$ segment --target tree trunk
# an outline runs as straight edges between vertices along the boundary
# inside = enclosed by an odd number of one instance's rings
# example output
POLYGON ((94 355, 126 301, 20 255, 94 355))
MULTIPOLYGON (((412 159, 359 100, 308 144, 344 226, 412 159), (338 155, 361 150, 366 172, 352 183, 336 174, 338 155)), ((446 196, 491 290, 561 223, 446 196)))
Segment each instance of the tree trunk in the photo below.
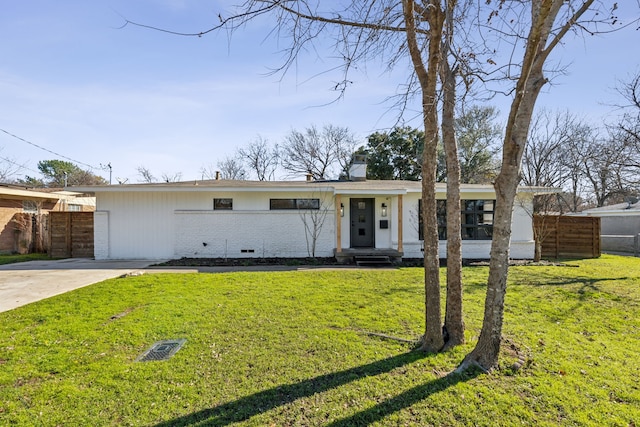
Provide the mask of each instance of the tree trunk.
POLYGON ((430 26, 428 53, 428 70, 424 65, 416 36, 415 18, 416 8, 413 0, 403 0, 403 9, 406 25, 407 45, 421 87, 423 115, 425 130, 425 141, 422 162, 422 209, 424 229, 425 308, 425 333, 422 339, 421 350, 431 353, 439 352, 444 347, 441 319, 440 287, 436 199, 436 180, 438 129, 437 104, 437 76, 441 53, 440 47, 443 19, 439 1, 430 0, 425 14, 430 26))
MULTIPOLYGON (((447 56, 449 43, 445 42, 443 48, 443 55, 440 72, 443 90, 442 135, 446 161, 447 191, 447 212, 446 216, 447 232, 447 280, 446 305, 444 326, 445 334, 445 349, 464 343, 464 328, 462 298, 462 272, 460 197, 460 165, 454 127, 454 114, 456 98, 456 83, 455 70, 451 69, 447 56)), ((452 37, 453 23, 451 13, 449 13, 447 37, 452 37)), ((447 3, 447 10, 452 12, 455 2, 447 3)))
POLYGON ((561 28, 547 48, 546 44, 558 13, 564 2, 563 0, 534 0, 531 7, 532 11, 531 27, 528 37, 522 64, 522 70, 516 86, 514 98, 511 107, 503 145, 502 168, 495 182, 496 198, 490 268, 482 329, 476 347, 465 358, 456 371, 461 371, 476 365, 487 372, 497 366, 500 347, 508 271, 512 213, 519 180, 520 167, 536 100, 544 83, 543 66, 550 52, 584 12, 589 9, 594 0, 587 0, 561 28))

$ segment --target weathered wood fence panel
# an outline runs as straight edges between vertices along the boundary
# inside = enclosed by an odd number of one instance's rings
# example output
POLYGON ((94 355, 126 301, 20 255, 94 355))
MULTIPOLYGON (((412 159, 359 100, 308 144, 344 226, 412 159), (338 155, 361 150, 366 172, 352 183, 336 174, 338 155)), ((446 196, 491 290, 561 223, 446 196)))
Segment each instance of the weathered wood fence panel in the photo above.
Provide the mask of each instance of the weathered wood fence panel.
POLYGON ((542 245, 541 249, 543 258, 595 258, 601 256, 600 225, 600 217, 550 216, 536 215, 534 218, 534 227, 536 227, 536 235, 540 237, 542 241, 542 245))
POLYGON ((50 234, 50 249, 49 253, 52 258, 92 258, 94 255, 94 231, 93 212, 50 212, 50 222, 49 226, 50 234))

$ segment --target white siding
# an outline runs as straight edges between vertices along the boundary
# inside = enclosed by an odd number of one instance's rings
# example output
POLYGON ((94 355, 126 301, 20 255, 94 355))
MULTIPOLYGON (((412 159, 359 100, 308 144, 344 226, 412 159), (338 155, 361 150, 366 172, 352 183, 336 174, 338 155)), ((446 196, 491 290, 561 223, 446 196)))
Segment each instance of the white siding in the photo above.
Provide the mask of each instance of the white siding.
MULTIPOLYGON (((174 254, 173 211, 178 203, 178 198, 188 198, 192 194, 184 194, 161 192, 137 193, 119 192, 98 194, 98 210, 107 211, 109 219, 108 223, 109 259, 158 259, 173 258, 174 254)), ((96 225, 96 235, 101 232, 96 225)))

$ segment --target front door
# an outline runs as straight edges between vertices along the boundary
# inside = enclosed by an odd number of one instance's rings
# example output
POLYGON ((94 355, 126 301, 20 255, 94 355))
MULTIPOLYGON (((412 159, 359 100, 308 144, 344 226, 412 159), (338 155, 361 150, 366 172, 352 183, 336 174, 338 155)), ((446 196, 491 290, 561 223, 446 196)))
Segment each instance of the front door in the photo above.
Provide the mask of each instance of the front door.
POLYGON ((351 222, 350 233, 351 248, 370 248, 374 247, 374 199, 370 198, 350 198, 350 218, 351 222))

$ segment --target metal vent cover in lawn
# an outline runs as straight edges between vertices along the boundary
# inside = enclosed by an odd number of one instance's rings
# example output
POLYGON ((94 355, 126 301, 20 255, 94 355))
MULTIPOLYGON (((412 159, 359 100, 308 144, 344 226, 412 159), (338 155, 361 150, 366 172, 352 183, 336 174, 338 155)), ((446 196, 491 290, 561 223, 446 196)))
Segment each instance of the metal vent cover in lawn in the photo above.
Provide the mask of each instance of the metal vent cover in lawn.
POLYGON ((157 361, 167 360, 175 354, 183 345, 186 341, 186 339, 176 339, 174 340, 163 340, 155 343, 135 360, 136 362, 157 361))

